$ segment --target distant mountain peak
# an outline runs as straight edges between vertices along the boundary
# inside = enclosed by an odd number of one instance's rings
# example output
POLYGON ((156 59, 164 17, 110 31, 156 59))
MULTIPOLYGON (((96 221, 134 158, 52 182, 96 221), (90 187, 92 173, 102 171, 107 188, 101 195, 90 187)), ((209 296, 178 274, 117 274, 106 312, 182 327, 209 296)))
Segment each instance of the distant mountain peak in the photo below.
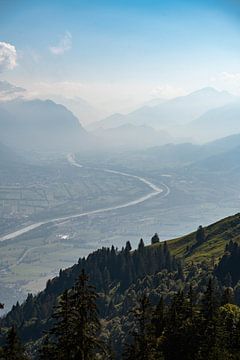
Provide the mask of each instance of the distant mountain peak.
POLYGON ((204 95, 204 96, 209 95, 224 95, 224 94, 228 96, 232 96, 229 92, 225 91, 220 91, 214 88, 209 86, 210 87, 205 87, 195 91, 189 94, 189 96, 204 95))

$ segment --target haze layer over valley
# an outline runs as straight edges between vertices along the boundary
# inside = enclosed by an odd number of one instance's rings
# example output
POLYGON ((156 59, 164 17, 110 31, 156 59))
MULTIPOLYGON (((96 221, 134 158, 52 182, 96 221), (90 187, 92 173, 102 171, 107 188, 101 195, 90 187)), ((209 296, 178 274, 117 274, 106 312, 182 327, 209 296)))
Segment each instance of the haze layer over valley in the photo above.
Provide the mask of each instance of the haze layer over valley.
MULTIPOLYGON (((99 247, 114 245, 120 248, 129 240, 135 247, 141 236, 148 240, 157 230, 162 240, 178 236, 194 229, 200 224, 206 224, 238 211, 240 171, 238 164, 240 141, 238 122, 239 98, 207 87, 188 95, 170 100, 156 100, 128 114, 112 116, 98 121, 84 128, 80 119, 68 108, 51 100, 28 99, 24 90, 24 96, 7 99, 2 97, 0 108, 1 173, 0 178, 1 221, 0 225, 1 255, 0 269, 2 275, 0 283, 6 295, 5 301, 9 306, 18 299, 24 299, 26 292, 37 292, 43 288, 47 279, 57 273, 60 268, 68 267, 80 257, 99 247), (219 135, 220 139, 205 143, 203 139, 213 139, 219 135), (218 119, 214 113, 222 115, 218 119), (200 131, 202 121, 204 131, 200 131)), ((5 82, 0 85, 6 88, 18 94, 17 87, 5 82)))

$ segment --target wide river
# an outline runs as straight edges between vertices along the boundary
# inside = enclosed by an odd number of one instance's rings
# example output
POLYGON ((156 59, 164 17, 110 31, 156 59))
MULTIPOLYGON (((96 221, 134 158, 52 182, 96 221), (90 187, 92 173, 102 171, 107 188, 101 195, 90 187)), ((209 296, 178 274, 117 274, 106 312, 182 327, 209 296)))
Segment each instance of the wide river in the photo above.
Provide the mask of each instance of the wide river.
MULTIPOLYGON (((145 178, 134 175, 127 173, 109 169, 96 169, 106 172, 115 174, 121 176, 133 178, 143 183, 148 186, 151 191, 147 194, 134 200, 121 204, 89 211, 75 214, 51 219, 45 220, 41 222, 37 222, 30 225, 24 227, 18 230, 0 237, 0 241, 6 241, 12 239, 29 232, 40 227, 44 225, 64 222, 64 221, 76 218, 114 211, 120 209, 127 208, 144 202, 152 198, 161 194, 161 197, 165 197, 169 195, 170 191, 169 187, 163 183, 161 184, 161 188, 145 178)), ((74 155, 70 154, 67 157, 70 164, 75 167, 82 168, 83 166, 76 161, 74 155)))

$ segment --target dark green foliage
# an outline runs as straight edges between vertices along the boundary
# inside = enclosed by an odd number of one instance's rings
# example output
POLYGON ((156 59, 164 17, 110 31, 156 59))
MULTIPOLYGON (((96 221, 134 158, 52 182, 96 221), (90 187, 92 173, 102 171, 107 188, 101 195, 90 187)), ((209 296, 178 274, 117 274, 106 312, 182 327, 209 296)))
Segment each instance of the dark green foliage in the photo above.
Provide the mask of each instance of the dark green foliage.
POLYGON ((148 297, 144 294, 139 300, 137 307, 133 311, 135 321, 135 325, 134 329, 130 333, 132 339, 131 343, 126 345, 124 355, 124 359, 129 360, 135 359, 138 360, 147 360, 154 359, 154 347, 152 343, 153 336, 153 328, 151 319, 152 317, 152 311, 148 297))
POLYGON ((166 318, 165 320, 164 305, 163 297, 161 297, 160 300, 155 309, 153 312, 152 321, 153 331, 156 338, 158 338, 161 336, 166 324, 165 325, 166 318))
POLYGON ((225 250, 226 250, 218 265, 215 270, 215 274, 225 286, 235 286, 240 278, 240 265, 239 267, 240 259, 240 248, 238 244, 231 241, 230 241, 225 250))
POLYGON ((84 360, 93 359, 97 353, 105 353, 104 344, 99 338, 100 328, 101 328, 96 304, 97 297, 98 297, 93 286, 89 285, 88 281, 88 277, 83 270, 76 283, 73 289, 71 297, 72 305, 72 327, 71 331, 74 336, 72 339, 73 343, 75 359, 84 360))
POLYGON ((55 308, 53 316, 55 323, 53 327, 50 331, 50 341, 47 337, 47 342, 44 343, 40 351, 40 359, 47 360, 50 354, 52 359, 63 360, 91 360, 96 358, 97 353, 100 359, 101 353, 107 358, 107 352, 104 343, 100 338, 100 331, 101 327, 96 304, 97 297, 98 297, 93 286, 89 285, 89 281, 88 277, 83 270, 71 291, 65 291, 61 297, 58 304, 55 308))
POLYGON ((122 359, 123 344, 128 344, 125 348, 124 356, 128 359, 169 360, 179 359, 192 360, 214 359, 215 360, 240 360, 240 310, 234 303, 240 304, 240 277, 237 266, 238 254, 238 245, 231 241, 226 247, 226 252, 214 270, 211 260, 192 264, 176 260, 170 253, 167 242, 159 243, 149 247, 141 240, 137 251, 131 251, 131 244, 127 243, 125 248, 120 251, 113 247, 99 250, 85 258, 79 260, 78 264, 69 269, 60 271, 60 276, 48 282, 45 291, 36 296, 30 294, 23 305, 17 304, 2 322, 5 327, 16 323, 22 338, 28 342, 28 346, 33 346, 34 340, 42 338, 36 345, 42 344, 39 355, 42 360, 49 359, 53 360, 72 359, 82 359, 80 348, 87 352, 86 359, 109 359, 114 357, 104 352, 103 340, 112 346, 117 360, 122 359), (91 285, 86 276, 86 271, 91 275, 91 285), (48 337, 43 336, 43 332, 50 329, 48 337), (49 318, 54 306, 54 318, 49 318), (97 295, 92 285, 97 285, 97 295), (99 319, 103 319, 101 328, 99 319), (144 294, 139 301, 139 294, 144 294), (81 274, 81 267, 85 271, 81 274), (89 345, 85 348, 85 341, 89 345), (98 318, 97 307, 100 313, 98 318), (77 283, 73 282, 78 277, 77 283), (81 281, 79 275, 83 276, 81 281))
POLYGON ((204 228, 200 225, 197 230, 196 235, 196 240, 197 244, 201 244, 206 240, 204 228))
POLYGON ((97 291, 104 295, 97 300, 101 318, 109 313, 109 303, 106 299, 111 289, 118 289, 119 295, 124 293, 133 283, 147 275, 151 275, 159 272, 164 269, 168 271, 176 271, 178 267, 178 262, 170 253, 166 242, 153 248, 145 246, 141 238, 138 250, 131 251, 131 245, 128 241, 124 250, 119 251, 114 247, 98 250, 88 256, 87 259, 83 258, 75 265, 72 268, 60 271, 60 276, 48 281, 45 290, 35 297, 29 293, 26 301, 21 306, 18 304, 12 308, 12 311, 7 315, 3 321, 4 326, 9 327, 13 324, 20 329, 21 337, 26 341, 38 339, 44 330, 48 330, 50 325, 48 320, 51 316, 53 307, 57 305, 57 299, 65 290, 73 287, 75 280, 79 275, 82 268, 88 274, 91 280, 91 284, 95 286, 97 291))
POLYGON ((160 242, 160 241, 159 237, 157 233, 155 233, 153 237, 151 239, 151 244, 155 244, 160 242))
POLYGON ((53 360, 56 359, 56 348, 55 344, 54 344, 49 340, 49 336, 47 334, 43 340, 41 346, 39 350, 38 359, 39 360, 44 360, 49 359, 53 360))
POLYGON ((19 338, 17 334, 16 330, 14 326, 12 326, 8 332, 6 339, 6 343, 4 347, 3 348, 2 360, 28 360, 28 357, 26 356, 24 347, 23 347, 19 338))
POLYGON ((174 296, 169 306, 164 306, 162 299, 156 307, 152 305, 144 297, 138 308, 137 316, 135 316, 135 326, 138 330, 132 342, 128 343, 125 354, 127 360, 137 359, 166 360, 177 360, 181 359, 192 360, 202 360, 206 359, 219 360, 236 360, 240 358, 240 310, 238 306, 230 304, 219 306, 216 300, 217 293, 214 283, 211 278, 200 303, 196 303, 194 299, 195 295, 191 286, 187 295, 180 291, 174 296), (152 326, 148 326, 150 317, 152 326))
POLYGON ((145 245, 143 239, 141 238, 139 243, 138 248, 139 253, 143 253, 144 251, 145 245))
POLYGON ((72 348, 72 313, 71 315, 72 309, 72 304, 71 299, 69 295, 69 291, 66 289, 60 298, 58 305, 55 308, 52 318, 56 321, 54 325, 50 332, 56 340, 56 343, 50 344, 47 351, 53 352, 58 354, 58 359, 64 359, 71 358, 70 356, 72 348))
POLYGON ((125 250, 126 252, 130 252, 132 249, 131 243, 128 241, 127 240, 125 250))

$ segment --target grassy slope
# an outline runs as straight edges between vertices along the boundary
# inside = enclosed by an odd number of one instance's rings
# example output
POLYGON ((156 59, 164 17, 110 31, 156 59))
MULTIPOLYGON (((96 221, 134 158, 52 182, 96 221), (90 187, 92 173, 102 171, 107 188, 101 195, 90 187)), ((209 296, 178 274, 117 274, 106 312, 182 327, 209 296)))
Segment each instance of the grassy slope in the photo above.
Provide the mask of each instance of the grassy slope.
POLYGON ((216 260, 223 255, 226 244, 231 240, 235 241, 240 243, 240 212, 238 214, 228 217, 204 228, 207 239, 204 243, 199 246, 195 247, 192 251, 187 251, 187 245, 190 249, 196 243, 195 238, 196 232, 189 234, 185 236, 168 241, 168 244, 171 251, 176 257, 184 259, 187 263, 192 261, 196 262, 200 262, 205 260, 209 261, 214 257, 216 260))

